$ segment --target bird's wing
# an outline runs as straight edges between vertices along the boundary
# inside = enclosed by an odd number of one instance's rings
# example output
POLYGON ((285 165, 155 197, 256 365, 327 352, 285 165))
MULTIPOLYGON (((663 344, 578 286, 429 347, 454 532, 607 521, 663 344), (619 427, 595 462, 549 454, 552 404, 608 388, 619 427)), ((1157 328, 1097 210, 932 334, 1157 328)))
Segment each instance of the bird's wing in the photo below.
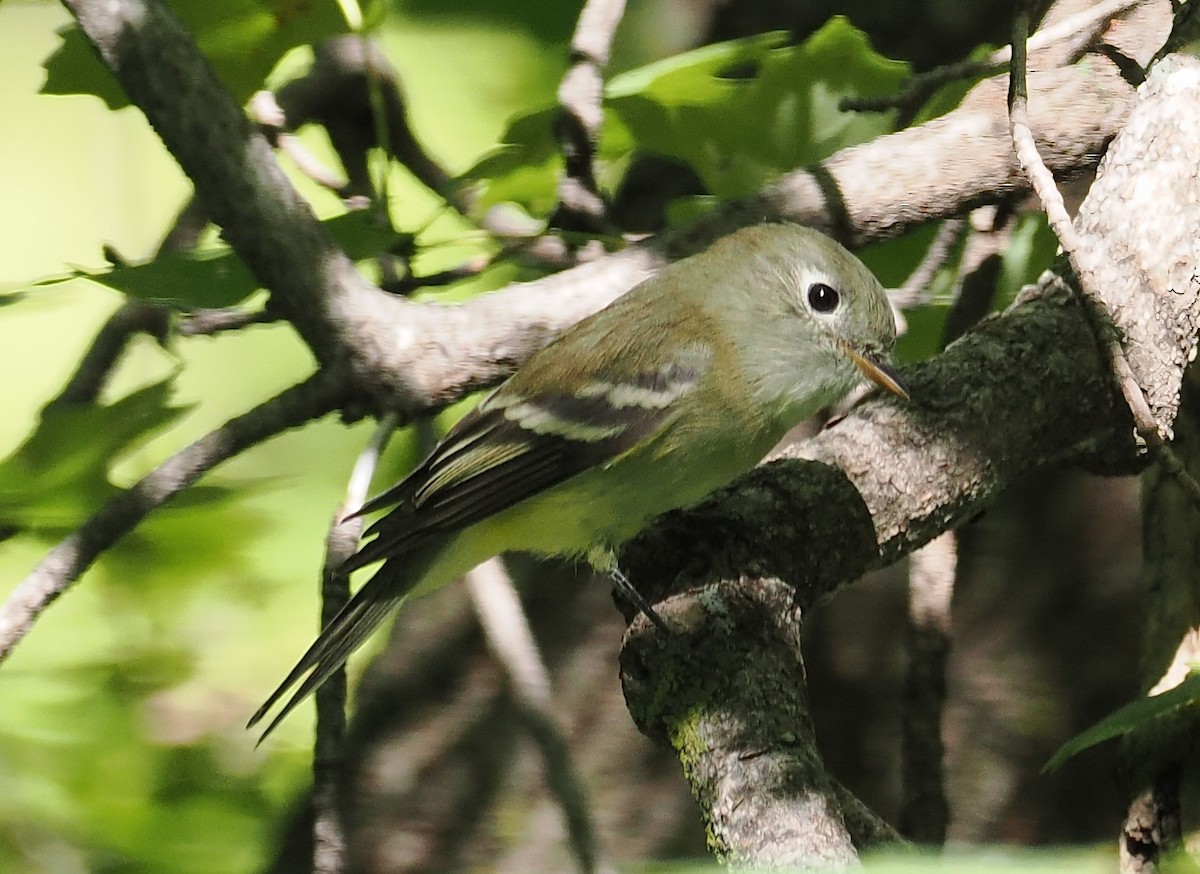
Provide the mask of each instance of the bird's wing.
POLYGON ((421 548, 429 539, 470 525, 560 483, 577 474, 610 461, 659 432, 673 416, 674 403, 692 389, 700 378, 704 367, 692 354, 690 362, 666 364, 638 379, 595 383, 580 394, 543 394, 532 397, 501 391, 492 395, 459 422, 420 466, 398 485, 369 502, 360 512, 369 512, 396 504, 396 509, 373 524, 365 535, 374 538, 346 563, 349 571, 379 560, 421 548))
POLYGON ((310 694, 323 684, 349 657, 353 652, 403 599, 408 589, 403 585, 396 585, 392 577, 403 576, 410 580, 419 579, 419 574, 412 573, 413 568, 385 566, 367 585, 360 589, 322 632, 286 677, 250 719, 246 728, 254 728, 287 691, 299 682, 299 686, 261 734, 259 744, 310 694))
POLYGON ((341 567, 347 573, 382 559, 389 559, 324 630, 250 722, 253 727, 296 683, 300 685, 264 733, 263 738, 304 698, 324 682, 411 591, 454 533, 589 469, 603 465, 661 432, 678 414, 678 401, 694 389, 711 367, 713 349, 698 342, 669 346, 663 339, 700 315, 688 309, 662 320, 642 311, 644 300, 628 296, 571 329, 465 416, 408 477, 364 506, 357 514, 395 507, 365 532, 372 539, 341 567))

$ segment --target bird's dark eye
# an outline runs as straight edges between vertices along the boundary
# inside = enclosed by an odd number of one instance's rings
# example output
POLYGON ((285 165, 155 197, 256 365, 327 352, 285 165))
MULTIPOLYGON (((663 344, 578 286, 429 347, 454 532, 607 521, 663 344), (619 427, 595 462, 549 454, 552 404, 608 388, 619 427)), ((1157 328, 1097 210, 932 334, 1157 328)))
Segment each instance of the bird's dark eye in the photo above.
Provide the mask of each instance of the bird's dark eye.
POLYGON ((810 285, 807 292, 808 303, 817 313, 829 313, 836 309, 840 300, 839 292, 827 284, 818 282, 810 285))

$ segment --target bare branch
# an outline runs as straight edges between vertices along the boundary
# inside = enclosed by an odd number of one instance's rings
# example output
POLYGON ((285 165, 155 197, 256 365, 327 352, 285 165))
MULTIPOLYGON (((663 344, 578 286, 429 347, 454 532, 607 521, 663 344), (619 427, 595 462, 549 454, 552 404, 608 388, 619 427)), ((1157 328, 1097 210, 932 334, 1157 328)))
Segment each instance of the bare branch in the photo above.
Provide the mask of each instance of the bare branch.
POLYGON ((184 336, 207 336, 233 330, 237 330, 255 324, 267 324, 278 321, 283 317, 268 308, 257 310, 249 310, 242 307, 229 307, 197 310, 187 314, 180 320, 177 331, 184 336))
POLYGON ((324 125, 350 179, 337 190, 344 197, 373 195, 374 188, 368 174, 367 157, 370 148, 381 147, 407 168, 415 178, 461 213, 469 211, 469 199, 445 169, 425 151, 409 124, 398 71, 373 41, 360 35, 346 35, 327 40, 316 47, 313 67, 303 76, 284 85, 275 96, 275 113, 263 97, 263 116, 277 128, 293 130, 311 121, 324 125), (385 142, 380 142, 380 132, 386 133, 385 142))
MULTIPOLYGON (((899 94, 881 97, 844 99, 838 106, 844 111, 880 112, 899 108, 902 118, 912 118, 924 103, 941 87, 952 82, 1000 71, 1012 61, 1012 45, 1000 48, 983 60, 967 60, 947 65, 913 76, 899 94)), ((1040 29, 1028 39, 1027 51, 1035 52, 1053 47, 1057 49, 1056 67, 1069 64, 1108 27, 1113 20, 1144 0, 1104 0, 1088 8, 1040 29)))
MULTIPOLYGON (((346 836, 341 814, 339 789, 344 779, 346 677, 343 665, 315 693, 317 724, 314 744, 312 801, 313 813, 313 874, 339 874, 346 870, 346 836)), ((348 481, 345 495, 336 512, 326 539, 325 559, 322 572, 320 627, 325 628, 349 600, 349 578, 341 569, 346 559, 356 551, 364 521, 359 517, 345 518, 364 504, 382 448, 395 430, 396 418, 390 415, 383 418, 357 459, 348 481)))
POLYGON ((928 288, 937 274, 948 262, 968 228, 966 220, 959 218, 951 218, 942 223, 921 261, 905 281, 903 286, 889 293, 889 299, 893 307, 901 310, 928 303, 930 299, 928 288))
POLYGON ((553 127, 566 165, 558 187, 558 205, 549 222, 551 226, 572 230, 605 231, 608 225, 605 202, 598 190, 593 164, 595 149, 602 123, 603 71, 608 61, 612 40, 625 8, 625 0, 587 0, 580 14, 571 44, 571 65, 557 90, 561 110, 553 127))
POLYGON ((94 403, 98 397, 130 340, 138 334, 148 334, 161 344, 166 343, 171 317, 170 310, 160 305, 131 299, 126 301, 106 322, 83 357, 77 369, 58 396, 47 403, 47 408, 94 403))
POLYGON ((248 110, 264 134, 273 145, 290 158, 300 171, 317 184, 339 193, 346 191, 350 182, 345 176, 327 166, 308 150, 299 139, 288 131, 288 120, 273 93, 268 91, 258 91, 249 101, 248 110))
POLYGON ((159 245, 158 254, 191 250, 195 247, 209 222, 209 218, 199 199, 193 194, 178 213, 172 226, 159 245))
POLYGON ((1143 392, 1124 352, 1120 338, 1108 328, 1113 316, 1101 295, 1104 254, 1100 237, 1087 238, 1077 233, 1052 175, 1041 158, 1030 127, 1026 81, 1026 59, 1025 46, 1029 21, 1027 11, 1020 10, 1014 20, 1009 100, 1009 109, 1014 147, 1078 281, 1080 291, 1089 304, 1089 311, 1102 315, 1096 325, 1103 339, 1117 385, 1130 408, 1139 434, 1195 503, 1200 508, 1200 485, 1185 469, 1166 443, 1143 392))
POLYGON ((323 363, 345 361, 355 355, 339 326, 348 320, 352 309, 380 293, 359 276, 352 262, 335 245, 278 166, 269 145, 227 93, 188 32, 159 0, 64 0, 67 7, 130 97, 143 111, 193 184, 205 209, 262 284, 277 293, 276 302, 323 363))
POLYGON ((499 558, 494 558, 468 573, 466 582, 490 650, 503 667, 521 721, 540 751, 546 769, 547 781, 564 814, 571 843, 580 871, 589 874, 602 867, 598 859, 598 841, 585 785, 573 762, 567 739, 556 718, 550 693, 550 680, 513 584, 499 558))
POLYGON ((232 419, 168 459, 131 488, 125 490, 99 509, 77 530, 53 548, 37 567, 20 583, 0 609, 0 663, 7 658, 32 627, 38 616, 86 570, 97 557, 135 527, 143 518, 221 462, 274 435, 320 417, 335 409, 345 397, 341 385, 327 375, 320 374, 287 390, 250 411, 232 419))
POLYGON ((668 740, 675 749, 704 816, 711 849, 728 864, 769 867, 840 868, 856 863, 858 856, 841 809, 841 797, 817 753, 800 650, 800 608, 794 603, 792 589, 777 579, 742 579, 667 600, 662 606, 675 633, 671 635, 637 633, 652 626, 641 613, 624 641, 621 656, 622 677, 631 714, 643 732, 668 740))
POLYGON ((903 798, 900 816, 900 831, 909 839, 922 844, 940 845, 944 842, 949 818, 949 805, 946 796, 941 718, 946 696, 945 668, 950 647, 950 605, 956 573, 957 541, 954 531, 948 531, 911 554, 909 561, 909 603, 905 646, 908 662, 904 678, 902 733, 903 798))

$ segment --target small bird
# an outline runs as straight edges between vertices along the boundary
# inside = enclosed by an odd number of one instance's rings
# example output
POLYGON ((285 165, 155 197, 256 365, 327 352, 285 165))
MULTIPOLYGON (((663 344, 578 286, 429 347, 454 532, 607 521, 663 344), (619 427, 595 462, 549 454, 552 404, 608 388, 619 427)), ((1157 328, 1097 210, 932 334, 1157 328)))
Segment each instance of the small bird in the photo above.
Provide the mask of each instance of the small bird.
MULTIPOLYGON (((251 728, 298 682, 298 688, 261 736, 265 738, 292 709, 326 680, 402 601, 446 584, 501 551, 584 558, 632 589, 616 569, 616 549, 667 510, 689 506, 756 465, 789 429, 841 397, 866 377, 901 398, 908 398, 890 363, 895 321, 884 290, 867 268, 843 247, 815 230, 788 224, 763 224, 732 233, 703 252, 667 267, 603 309, 562 333, 461 419, 406 478, 365 505, 358 514, 393 508, 365 532, 370 539, 342 567, 347 573, 383 560, 383 564, 326 628, 249 722, 251 728)), ((633 591, 636 604, 661 623, 633 591)))

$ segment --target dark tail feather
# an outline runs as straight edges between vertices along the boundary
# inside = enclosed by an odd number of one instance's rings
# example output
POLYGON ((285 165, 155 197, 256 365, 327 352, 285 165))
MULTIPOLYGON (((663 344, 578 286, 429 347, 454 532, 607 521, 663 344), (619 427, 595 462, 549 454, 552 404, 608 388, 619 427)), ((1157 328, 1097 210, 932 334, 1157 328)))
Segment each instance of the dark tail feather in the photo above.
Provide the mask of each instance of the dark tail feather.
POLYGON ((290 712, 334 673, 389 614, 398 607, 414 584, 420 579, 420 573, 411 573, 412 568, 395 566, 388 561, 367 584, 362 587, 326 627, 284 680, 249 720, 247 728, 253 728, 304 675, 311 670, 259 738, 259 745, 290 712))

